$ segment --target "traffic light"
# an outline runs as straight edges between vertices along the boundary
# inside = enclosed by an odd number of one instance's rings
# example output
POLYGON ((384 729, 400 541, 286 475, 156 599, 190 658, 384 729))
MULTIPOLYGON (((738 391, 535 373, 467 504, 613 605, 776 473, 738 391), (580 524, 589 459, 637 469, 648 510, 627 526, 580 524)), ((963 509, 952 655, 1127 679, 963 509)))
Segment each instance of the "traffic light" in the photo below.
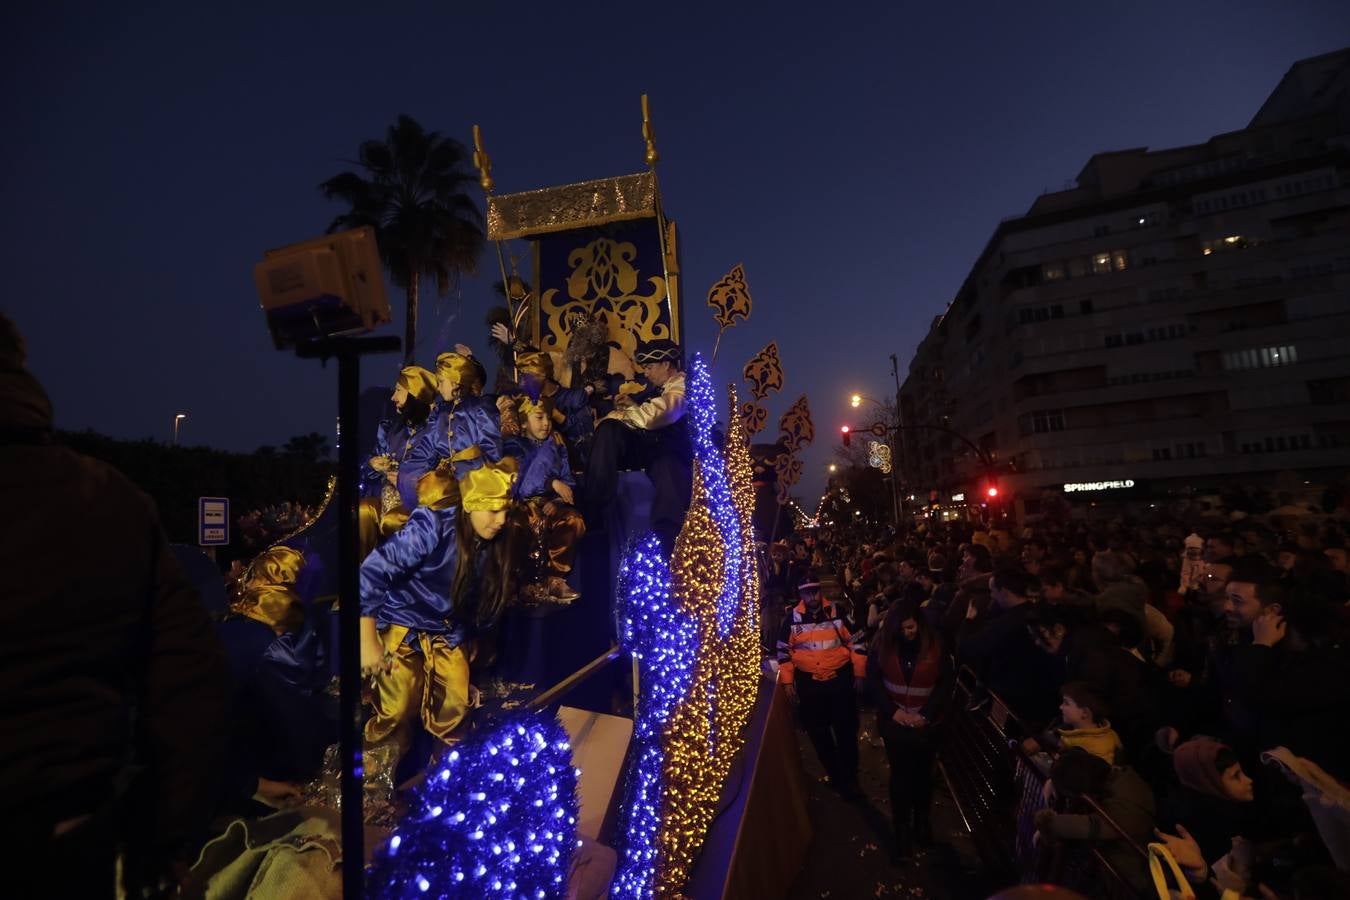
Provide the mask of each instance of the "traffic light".
POLYGON ((1000 496, 1000 490, 996 480, 990 479, 985 486, 985 496, 988 501, 992 501, 997 500, 1000 496))
POLYGON ((849 425, 844 425, 840 428, 843 445, 846 447, 851 447, 851 429, 849 425))

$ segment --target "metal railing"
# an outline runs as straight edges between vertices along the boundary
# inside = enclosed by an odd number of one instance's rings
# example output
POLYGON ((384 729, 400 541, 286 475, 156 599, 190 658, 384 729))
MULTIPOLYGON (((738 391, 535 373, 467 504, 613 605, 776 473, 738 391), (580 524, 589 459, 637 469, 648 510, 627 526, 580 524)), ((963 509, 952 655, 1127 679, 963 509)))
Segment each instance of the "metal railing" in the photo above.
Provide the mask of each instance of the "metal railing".
MULTIPOLYGON (((1036 840, 1035 814, 1046 807, 1043 789, 1048 776, 1020 750, 1020 741, 1034 734, 997 695, 982 687, 969 667, 960 668, 938 759, 939 767, 979 856, 994 876, 1023 883, 1046 882, 1069 887, 1089 897, 1122 900, 1151 896, 1137 892, 1126 872, 1119 871, 1102 853, 1103 842, 1036 840)), ((1063 812, 1090 814, 1100 819, 1112 842, 1120 842, 1126 864, 1147 873, 1147 854, 1094 802, 1085 796, 1064 803, 1063 812)))

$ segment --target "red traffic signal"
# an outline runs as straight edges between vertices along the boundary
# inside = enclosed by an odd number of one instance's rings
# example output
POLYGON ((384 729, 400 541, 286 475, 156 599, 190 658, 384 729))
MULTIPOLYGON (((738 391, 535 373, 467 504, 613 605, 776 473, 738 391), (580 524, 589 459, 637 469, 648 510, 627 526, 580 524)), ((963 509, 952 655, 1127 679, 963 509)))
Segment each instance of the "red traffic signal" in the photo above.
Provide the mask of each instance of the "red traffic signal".
POLYGON ((987 497, 990 499, 996 499, 999 495, 999 491, 998 487, 994 485, 989 485, 986 491, 987 497))
POLYGON ((844 425, 840 428, 843 445, 846 447, 851 447, 851 429, 849 425, 844 425))

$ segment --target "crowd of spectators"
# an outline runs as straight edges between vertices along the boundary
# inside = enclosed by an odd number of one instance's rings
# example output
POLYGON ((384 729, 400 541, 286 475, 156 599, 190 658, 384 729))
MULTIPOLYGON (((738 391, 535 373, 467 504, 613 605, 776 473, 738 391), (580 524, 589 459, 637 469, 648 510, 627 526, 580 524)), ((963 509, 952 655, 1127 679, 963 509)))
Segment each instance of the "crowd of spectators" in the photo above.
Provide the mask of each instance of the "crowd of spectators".
POLYGON ((240 540, 251 556, 295 531, 313 519, 318 509, 296 501, 286 501, 252 510, 237 517, 235 523, 240 540))
MULTIPOLYGON (((1140 847, 1162 842, 1201 893, 1232 889, 1244 896, 1343 896, 1348 886, 1350 817, 1350 659, 1346 647, 1350 593, 1345 516, 1254 517, 1240 515, 1203 524, 1155 517, 1146 525, 1123 518, 1091 525, 1082 520, 1034 526, 1016 533, 958 521, 897 535, 887 529, 824 530, 769 548, 765 614, 774 618, 779 595, 791 601, 791 586, 811 566, 830 573, 839 586, 838 600, 875 654, 897 619, 918 619, 975 686, 967 712, 1006 706, 1010 729, 1022 729, 1013 748, 1046 774, 1045 807, 1034 815, 1040 841, 1092 841, 1122 877, 1141 891, 1150 879, 1140 847)), ((905 717, 882 703, 879 731, 905 717)), ((909 770, 891 775, 910 780, 930 777, 893 753, 909 770)), ((933 730, 941 754, 941 722, 924 722, 933 730)))

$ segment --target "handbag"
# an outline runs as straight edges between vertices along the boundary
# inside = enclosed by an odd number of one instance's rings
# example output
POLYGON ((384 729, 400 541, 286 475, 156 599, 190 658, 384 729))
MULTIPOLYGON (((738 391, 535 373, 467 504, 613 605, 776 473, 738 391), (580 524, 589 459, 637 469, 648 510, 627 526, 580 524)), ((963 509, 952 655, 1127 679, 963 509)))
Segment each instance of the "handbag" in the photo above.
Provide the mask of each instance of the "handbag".
MULTIPOLYGON (((1159 843, 1149 843, 1147 847, 1150 872, 1159 900, 1194 900, 1196 896, 1195 891, 1166 845, 1159 843), (1169 884, 1169 874, 1171 880, 1176 882, 1175 888, 1169 884)), ((1220 895, 1221 900, 1241 900, 1240 892, 1225 888, 1220 895)))
POLYGON ((1149 869, 1159 900, 1193 900, 1197 896, 1178 863, 1165 845, 1160 843, 1147 844, 1149 869), (1169 874, 1176 885, 1174 889, 1169 882, 1169 874))

